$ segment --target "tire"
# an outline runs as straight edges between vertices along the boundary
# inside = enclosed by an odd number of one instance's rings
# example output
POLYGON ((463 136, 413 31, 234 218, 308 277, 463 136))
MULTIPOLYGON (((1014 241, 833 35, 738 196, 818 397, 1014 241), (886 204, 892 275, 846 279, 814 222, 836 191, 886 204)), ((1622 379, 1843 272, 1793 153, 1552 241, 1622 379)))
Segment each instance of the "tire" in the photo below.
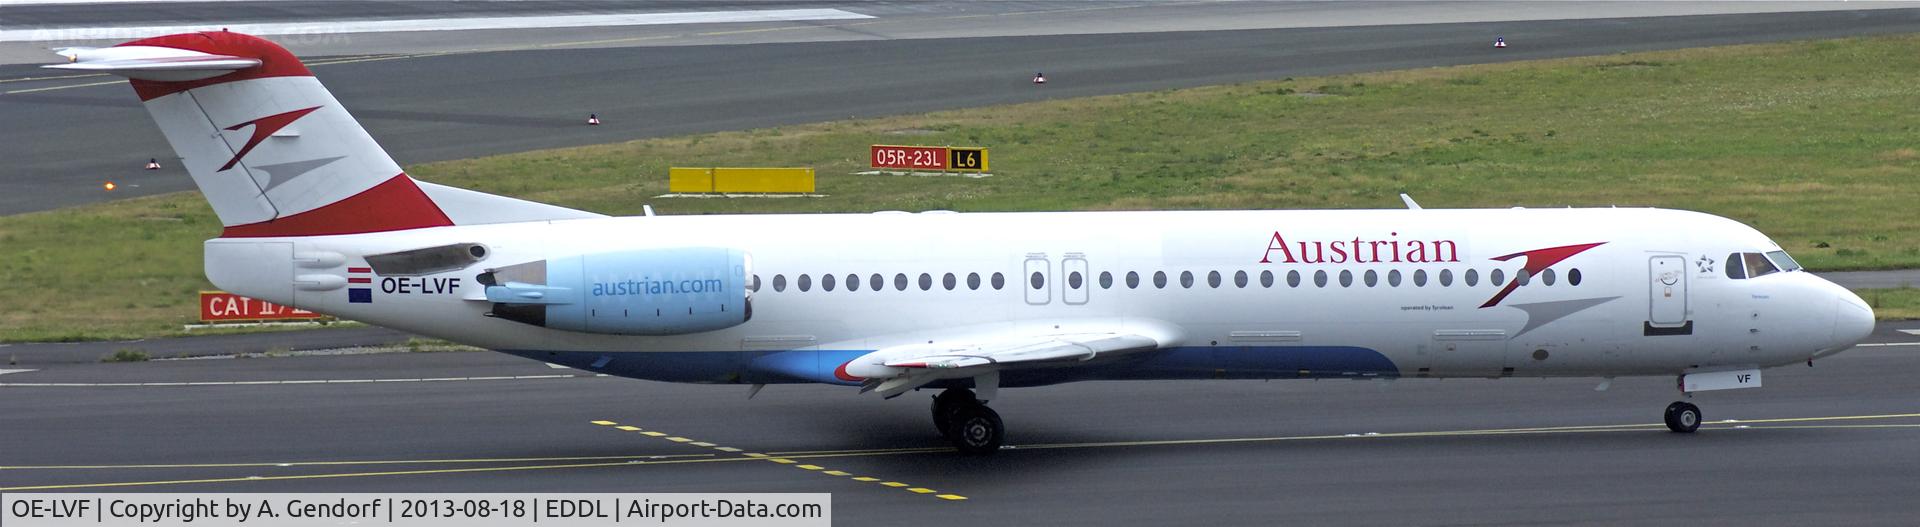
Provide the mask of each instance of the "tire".
POLYGON ((970 391, 962 389, 948 389, 933 397, 933 402, 931 406, 931 414, 935 425, 943 437, 949 441, 954 441, 951 423, 954 417, 954 410, 962 406, 979 404, 970 391))
POLYGON ((1668 406, 1665 413, 1665 423, 1672 432, 1679 433, 1694 433, 1703 421, 1703 417, 1699 408, 1692 404, 1684 402, 1675 402, 1668 406))
POLYGON ((994 453, 1001 447, 1004 440, 1004 424, 995 411, 983 405, 973 404, 956 407, 953 412, 950 425, 951 435, 949 439, 958 451, 967 455, 988 455, 994 453))

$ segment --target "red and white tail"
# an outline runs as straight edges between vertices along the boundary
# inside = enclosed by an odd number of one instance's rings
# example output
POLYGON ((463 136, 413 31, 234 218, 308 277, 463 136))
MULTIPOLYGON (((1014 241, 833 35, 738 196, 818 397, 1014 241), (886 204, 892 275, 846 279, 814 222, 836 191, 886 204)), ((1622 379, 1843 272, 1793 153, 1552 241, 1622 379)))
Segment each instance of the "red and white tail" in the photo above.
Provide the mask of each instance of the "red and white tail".
POLYGON ((105 48, 69 48, 58 51, 71 61, 50 68, 108 73, 129 77, 132 85, 224 225, 223 237, 309 236, 364 233, 456 225, 599 217, 591 213, 415 181, 409 178, 299 60, 281 46, 251 35, 220 31, 159 36, 105 48))

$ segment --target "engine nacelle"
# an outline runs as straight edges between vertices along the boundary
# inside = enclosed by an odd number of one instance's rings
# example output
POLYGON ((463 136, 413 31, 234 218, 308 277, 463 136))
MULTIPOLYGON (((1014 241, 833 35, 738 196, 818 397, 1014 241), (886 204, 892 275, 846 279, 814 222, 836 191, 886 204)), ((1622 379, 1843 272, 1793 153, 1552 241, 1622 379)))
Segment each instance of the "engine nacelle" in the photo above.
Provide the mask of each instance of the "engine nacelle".
POLYGON ((749 280, 752 275, 750 257, 742 250, 712 247, 686 247, 587 254, 526 263, 490 270, 478 277, 493 308, 489 316, 565 331, 628 335, 674 335, 718 330, 745 323, 751 316, 749 280))

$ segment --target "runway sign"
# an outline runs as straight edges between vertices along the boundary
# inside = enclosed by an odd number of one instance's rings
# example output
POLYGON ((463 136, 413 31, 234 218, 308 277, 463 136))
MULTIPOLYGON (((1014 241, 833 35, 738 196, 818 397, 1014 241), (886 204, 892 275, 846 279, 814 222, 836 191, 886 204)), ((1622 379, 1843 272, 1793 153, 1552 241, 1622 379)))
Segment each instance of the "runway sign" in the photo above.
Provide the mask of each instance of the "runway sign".
POLYGON ((973 147, 964 148, 954 147, 948 149, 948 169, 958 171, 984 171, 988 170, 987 148, 973 147))
POLYGON ((202 322, 230 322, 287 321, 310 320, 324 318, 322 314, 276 304, 219 291, 200 291, 200 318, 202 322))
POLYGON ((988 167, 987 149, 980 147, 941 147, 886 145, 871 145, 870 167, 875 168, 906 169, 911 170, 968 171, 986 171, 988 167))
POLYGON ((673 193, 813 193, 817 187, 813 168, 729 167, 698 168, 672 167, 669 174, 669 191, 673 193))

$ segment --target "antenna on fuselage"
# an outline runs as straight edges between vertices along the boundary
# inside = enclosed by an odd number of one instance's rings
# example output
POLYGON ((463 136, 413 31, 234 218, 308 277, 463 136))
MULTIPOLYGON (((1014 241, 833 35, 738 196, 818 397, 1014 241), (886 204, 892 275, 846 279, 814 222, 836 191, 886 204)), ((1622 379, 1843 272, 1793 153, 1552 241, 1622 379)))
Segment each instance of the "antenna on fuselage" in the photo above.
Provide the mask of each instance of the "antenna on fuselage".
POLYGON ((651 206, 643 203, 643 212, 644 216, 649 217, 655 216, 655 212, 651 206))
POLYGON ((1409 210, 1422 210, 1423 208, 1417 203, 1407 193, 1400 193, 1399 195, 1409 210))

